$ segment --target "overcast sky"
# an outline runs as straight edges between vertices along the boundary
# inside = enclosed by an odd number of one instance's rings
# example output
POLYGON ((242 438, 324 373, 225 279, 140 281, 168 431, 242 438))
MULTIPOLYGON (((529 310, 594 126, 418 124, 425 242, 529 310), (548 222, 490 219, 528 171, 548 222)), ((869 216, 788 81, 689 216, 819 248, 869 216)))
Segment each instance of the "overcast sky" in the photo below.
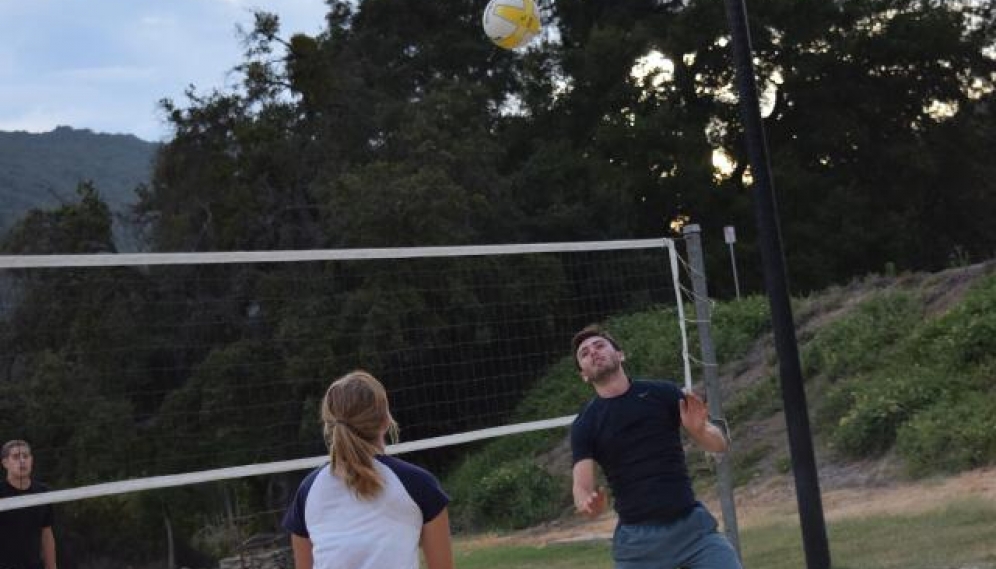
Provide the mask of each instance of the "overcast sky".
POLYGON ((62 125, 109 133, 129 133, 150 141, 165 141, 170 134, 156 103, 166 97, 184 105, 183 90, 191 83, 204 93, 236 82, 229 70, 241 61, 242 48, 236 34, 236 25, 251 29, 253 8, 278 13, 284 38, 295 32, 314 34, 322 29, 327 6, 323 0, 0 0, 0 131, 45 132, 62 125))

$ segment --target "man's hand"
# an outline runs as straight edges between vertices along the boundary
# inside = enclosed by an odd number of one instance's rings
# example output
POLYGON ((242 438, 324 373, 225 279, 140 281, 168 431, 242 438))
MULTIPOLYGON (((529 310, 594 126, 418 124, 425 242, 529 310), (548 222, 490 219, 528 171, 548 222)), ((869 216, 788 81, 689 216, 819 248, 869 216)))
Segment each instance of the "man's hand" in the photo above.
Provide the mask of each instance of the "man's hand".
POLYGON ((594 518, 600 515, 605 509, 607 500, 607 496, 603 487, 586 494, 575 496, 575 505, 578 513, 589 518, 594 518))
POLYGON ((724 433, 709 421, 708 409, 704 401, 693 392, 687 391, 684 398, 679 403, 680 412, 682 425, 698 446, 707 452, 718 453, 726 452, 729 448, 728 441, 724 433))
POLYGON ((577 461, 573 468, 573 481, 572 492, 576 509, 578 513, 590 518, 598 517, 605 508, 607 500, 604 488, 596 487, 595 466, 593 459, 588 458, 577 461))
POLYGON ((683 426, 693 437, 703 431, 708 426, 708 410, 706 405, 702 399, 692 391, 687 391, 684 398, 679 402, 681 421, 683 426))

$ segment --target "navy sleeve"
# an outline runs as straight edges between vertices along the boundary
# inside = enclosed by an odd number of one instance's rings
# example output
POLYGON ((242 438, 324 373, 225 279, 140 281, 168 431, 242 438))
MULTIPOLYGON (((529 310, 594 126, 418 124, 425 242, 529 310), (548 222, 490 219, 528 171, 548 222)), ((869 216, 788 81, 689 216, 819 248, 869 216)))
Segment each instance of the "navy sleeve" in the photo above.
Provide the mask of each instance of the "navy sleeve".
POLYGON ((448 504, 450 500, 435 477, 426 470, 394 457, 379 454, 376 459, 392 470, 398 477, 411 497, 422 512, 423 524, 430 522, 438 516, 448 504))
POLYGON ((54 507, 50 504, 46 504, 43 516, 42 523, 42 528, 48 527, 52 527, 54 524, 54 507))
POLYGON ((305 508, 309 492, 317 476, 325 467, 323 466, 311 472, 301 483, 294 498, 286 511, 282 521, 283 528, 292 533, 305 538, 310 537, 305 518, 305 508))
POLYGON ((579 413, 572 424, 570 433, 572 456, 572 464, 575 464, 584 459, 589 459, 594 457, 594 449, 591 441, 590 432, 590 424, 588 420, 588 415, 584 412, 590 407, 586 404, 579 413))
MULTIPOLYGON (((41 526, 42 528, 54 526, 54 508, 52 504, 46 504, 42 506, 42 515, 41 526)), ((52 489, 43 483, 37 482, 33 482, 33 486, 37 488, 38 493, 50 492, 52 489)))

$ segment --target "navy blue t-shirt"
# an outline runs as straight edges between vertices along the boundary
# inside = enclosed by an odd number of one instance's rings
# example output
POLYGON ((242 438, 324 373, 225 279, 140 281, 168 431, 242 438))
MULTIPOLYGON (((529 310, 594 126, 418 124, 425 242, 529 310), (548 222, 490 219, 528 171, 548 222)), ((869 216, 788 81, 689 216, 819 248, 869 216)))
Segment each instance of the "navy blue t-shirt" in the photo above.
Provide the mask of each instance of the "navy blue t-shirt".
POLYGON ((597 462, 605 474, 614 497, 614 506, 622 524, 666 523, 688 512, 696 503, 687 468, 681 439, 679 402, 684 396, 680 389, 672 382, 635 380, 624 394, 611 398, 595 397, 583 408, 572 425, 571 436, 573 463, 590 458, 597 462))
MULTIPOLYGON (((42 529, 53 525, 53 506, 48 504, 0 512, 0 569, 15 569, 40 567, 42 563, 41 554, 41 539, 42 529)), ((26 490, 20 490, 9 484, 6 479, 0 482, 0 498, 16 497, 49 491, 47 486, 34 480, 26 490)))

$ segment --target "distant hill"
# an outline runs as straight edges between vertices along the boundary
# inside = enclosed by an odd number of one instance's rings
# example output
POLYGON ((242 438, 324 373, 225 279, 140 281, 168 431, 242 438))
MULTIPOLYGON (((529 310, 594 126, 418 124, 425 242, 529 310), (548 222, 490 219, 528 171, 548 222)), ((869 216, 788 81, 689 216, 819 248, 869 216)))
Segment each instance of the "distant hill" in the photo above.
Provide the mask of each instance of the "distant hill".
POLYGON ((140 184, 150 182, 152 162, 160 144, 144 141, 132 135, 94 133, 89 130, 61 126, 48 133, 0 132, 0 233, 5 232, 27 211, 34 208, 50 208, 76 199, 75 189, 81 181, 91 180, 114 213, 121 213, 136 202, 135 188, 140 184))

